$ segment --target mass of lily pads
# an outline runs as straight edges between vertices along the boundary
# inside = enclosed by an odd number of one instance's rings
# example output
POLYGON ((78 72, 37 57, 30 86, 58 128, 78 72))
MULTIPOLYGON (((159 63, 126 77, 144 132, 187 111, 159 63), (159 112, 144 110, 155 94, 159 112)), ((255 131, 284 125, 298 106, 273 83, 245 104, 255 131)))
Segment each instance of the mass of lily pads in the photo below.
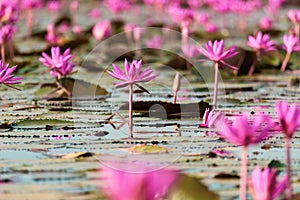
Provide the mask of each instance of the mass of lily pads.
MULTIPOLYGON (((17 60, 23 56, 33 55, 34 60, 41 76, 47 75, 52 83, 39 85, 39 91, 50 87, 51 91, 42 94, 42 98, 47 101, 72 100, 74 96, 76 76, 83 62, 78 59, 88 55, 80 55, 82 45, 87 52, 120 33, 124 33, 123 41, 128 47, 134 47, 134 51, 119 56, 109 66, 100 59, 97 63, 102 69, 96 72, 109 79, 115 81, 110 90, 129 92, 125 108, 128 112, 123 116, 117 112, 110 114, 118 116, 128 125, 126 142, 130 142, 139 137, 134 130, 135 114, 139 112, 135 103, 136 91, 152 96, 151 87, 147 87, 148 83, 155 83, 162 73, 171 73, 167 71, 158 71, 157 67, 168 53, 161 50, 171 36, 169 30, 179 32, 178 47, 173 49, 173 54, 184 59, 181 63, 175 59, 176 64, 171 66, 177 72, 171 75, 175 78, 169 83, 172 93, 172 98, 166 100, 171 111, 185 102, 179 96, 185 92, 181 84, 181 77, 193 75, 203 68, 211 68, 214 72, 208 75, 214 80, 212 96, 204 105, 203 112, 197 111, 196 120, 197 130, 203 133, 200 137, 214 137, 231 145, 240 147, 239 195, 232 198, 244 200, 249 199, 262 200, 285 199, 289 200, 297 199, 297 193, 293 189, 294 182, 292 161, 295 154, 291 155, 291 145, 300 125, 300 108, 296 99, 275 101, 272 108, 275 116, 257 107, 258 112, 241 111, 233 113, 224 112, 224 105, 218 101, 219 86, 222 76, 238 78, 242 77, 245 82, 270 71, 278 76, 289 74, 293 76, 299 69, 298 59, 300 48, 300 8, 286 0, 102 0, 88 2, 84 0, 0 0, 0 41, 1 49, 0 72, 0 81, 3 91, 15 91, 14 95, 28 89, 28 76, 32 69, 27 69, 24 63, 17 60), (285 169, 278 172, 277 166, 261 166, 257 164, 253 170, 249 170, 249 147, 263 142, 278 135, 284 138, 286 160, 285 169), (22 53, 18 47, 19 37, 26 42, 38 38, 46 43, 46 48, 39 52, 22 53), (81 26, 79 10, 92 2, 94 6, 85 11, 84 19, 93 25, 81 26), (50 19, 42 31, 38 25, 41 12, 50 19), (151 33, 151 37, 146 37, 145 27, 157 27, 158 32, 151 33), (154 15, 142 21, 138 19, 146 9, 154 15), (250 23, 250 17, 260 15, 260 20, 250 23), (200 64, 201 68, 195 68, 194 63, 200 64), (68 13, 60 18, 60 13, 68 13), (285 24, 279 28, 277 24, 285 24), (154 61, 149 60, 149 54, 154 61), (75 44, 79 41, 80 45, 75 44)), ((109 164, 99 165, 99 190, 105 199, 120 200, 192 199, 224 199, 216 192, 211 190, 204 184, 198 185, 190 181, 189 176, 171 165, 152 165, 147 162, 121 162, 111 159, 109 164)), ((178 119, 184 115, 179 111, 178 119)), ((38 43, 33 43, 29 45, 41 45, 38 43)), ((55 140, 63 140, 60 136, 55 140)), ((171 137, 181 137, 179 134, 171 137)), ((8 183, 3 182, 0 187, 8 183)))

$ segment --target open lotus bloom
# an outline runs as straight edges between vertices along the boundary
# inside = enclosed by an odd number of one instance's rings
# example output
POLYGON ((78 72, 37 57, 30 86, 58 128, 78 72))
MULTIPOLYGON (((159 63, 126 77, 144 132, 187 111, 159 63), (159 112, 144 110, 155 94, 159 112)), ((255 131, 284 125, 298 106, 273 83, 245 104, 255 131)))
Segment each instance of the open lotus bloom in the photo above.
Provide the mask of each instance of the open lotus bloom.
POLYGON ((290 20, 292 22, 296 24, 300 22, 300 10, 289 10, 288 13, 288 17, 290 20))
POLYGON ((19 81, 23 79, 19 77, 14 77, 16 76, 12 74, 17 67, 18 66, 14 66, 9 68, 7 63, 3 63, 0 59, 0 84, 10 85, 14 84, 18 84, 22 83, 19 81))
POLYGON ((275 45, 275 41, 270 39, 270 35, 268 34, 263 34, 262 32, 258 32, 256 36, 251 36, 251 34, 248 38, 248 43, 247 41, 248 46, 252 48, 256 51, 261 51, 259 50, 268 51, 276 50, 275 45))
POLYGON ((236 116, 233 121, 232 126, 228 123, 223 123, 223 127, 219 127, 221 130, 220 135, 226 140, 233 144, 241 146, 248 146, 252 144, 255 144, 260 142, 266 138, 271 135, 270 131, 274 125, 275 124, 272 119, 270 115, 260 114, 254 118, 253 121, 248 117, 246 115, 240 116, 236 116))
MULTIPOLYGON (((103 178, 104 186, 103 191, 110 200, 150 200, 161 199, 165 197, 168 193, 168 192, 176 182, 178 178, 179 174, 176 170, 165 169, 155 170, 147 172, 140 172, 136 173, 128 172, 122 170, 109 168, 110 167, 105 167, 100 170, 101 176, 103 178)), ((144 167, 139 166, 140 169, 144 167)))
POLYGON ((125 59, 124 67, 125 69, 125 74, 117 65, 113 64, 113 70, 111 71, 106 70, 108 74, 113 77, 119 80, 121 80, 121 82, 115 83, 116 88, 117 87, 124 87, 128 85, 132 85, 141 82, 147 82, 157 77, 159 75, 154 73, 154 71, 150 69, 150 66, 146 67, 143 71, 142 68, 142 60, 133 60, 131 64, 125 59))
POLYGON ((288 53, 292 53, 294 51, 300 51, 300 47, 299 40, 296 36, 290 35, 285 34, 283 37, 283 43, 284 41, 283 47, 286 51, 288 53))
POLYGON ((252 171, 252 175, 250 183, 250 187, 254 200, 274 200, 282 194, 285 190, 287 186, 287 176, 284 176, 279 182, 277 179, 277 173, 276 169, 271 169, 268 167, 262 170, 259 166, 256 166, 253 172, 252 171))
POLYGON ((50 74, 56 77, 57 78, 68 75, 73 69, 74 66, 71 60, 74 56, 69 52, 72 51, 68 48, 69 49, 65 50, 63 54, 61 54, 60 47, 52 47, 51 50, 51 57, 45 53, 43 52, 41 57, 39 59, 44 65, 50 68, 50 74))
POLYGON ((300 126, 300 108, 297 103, 289 104, 288 102, 284 101, 280 101, 275 104, 276 113, 278 118, 281 125, 281 130, 285 135, 285 136, 289 138, 293 137, 293 136, 295 132, 300 126))
POLYGON ((212 128, 214 127, 218 130, 216 131, 221 131, 223 127, 223 125, 226 121, 226 118, 224 113, 219 111, 220 112, 214 112, 214 110, 212 110, 206 109, 203 119, 203 123, 199 124, 199 127, 212 128))
POLYGON ((206 45, 206 49, 202 48, 204 47, 199 47, 199 52, 213 62, 223 64, 233 69, 237 69, 237 68, 233 66, 228 64, 229 63, 224 62, 224 60, 232 57, 238 54, 238 53, 235 49, 235 47, 231 47, 231 48, 225 51, 224 50, 224 40, 220 40, 220 41, 215 40, 214 43, 211 41, 207 42, 206 45))

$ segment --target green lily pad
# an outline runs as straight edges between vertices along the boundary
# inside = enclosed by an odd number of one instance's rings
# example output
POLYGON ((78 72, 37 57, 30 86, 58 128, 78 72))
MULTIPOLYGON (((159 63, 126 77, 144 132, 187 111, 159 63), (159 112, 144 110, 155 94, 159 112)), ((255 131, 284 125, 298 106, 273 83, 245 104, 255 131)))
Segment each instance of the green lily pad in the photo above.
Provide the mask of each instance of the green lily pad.
POLYGON ((130 148, 129 147, 129 151, 136 153, 145 154, 151 154, 164 153, 168 153, 169 151, 169 149, 165 147, 156 145, 138 145, 134 146, 130 148))
POLYGON ((181 176, 178 183, 177 184, 173 189, 169 195, 168 199, 171 200, 197 200, 202 199, 217 200, 219 199, 218 195, 211 191, 202 183, 196 178, 185 175, 181 175, 181 176))

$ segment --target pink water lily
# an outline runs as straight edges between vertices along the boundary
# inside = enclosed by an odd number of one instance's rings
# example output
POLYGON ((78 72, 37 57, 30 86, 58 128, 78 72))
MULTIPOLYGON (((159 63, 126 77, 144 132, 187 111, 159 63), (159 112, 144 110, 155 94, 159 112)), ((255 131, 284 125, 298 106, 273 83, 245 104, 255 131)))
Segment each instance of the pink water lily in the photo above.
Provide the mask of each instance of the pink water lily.
POLYGON ((170 189, 176 182, 178 176, 178 172, 174 170, 165 169, 144 173, 135 173, 125 172, 105 167, 100 170, 105 184, 103 190, 103 191, 107 196, 110 200, 149 200, 160 199, 164 198, 170 189))
POLYGON ((222 130, 223 123, 225 123, 225 115, 224 113, 219 111, 220 112, 215 112, 214 110, 206 109, 206 110, 203 117, 203 121, 200 125, 199 123, 199 127, 210 128, 215 127, 215 125, 217 129, 222 130), (216 125, 217 123, 217 127, 216 125))
POLYGON ((276 169, 271 169, 267 167, 263 170, 258 166, 257 165, 252 173, 250 185, 251 191, 253 195, 254 200, 273 200, 280 196, 285 190, 287 186, 287 176, 284 176, 279 182, 277 179, 277 173, 276 169))
POLYGON ((231 68, 236 70, 237 68, 225 62, 224 60, 232 57, 238 54, 238 53, 235 49, 235 47, 231 47, 229 50, 225 51, 224 50, 224 40, 219 41, 215 40, 213 44, 212 41, 207 42, 206 45, 206 49, 200 46, 198 50, 199 50, 199 52, 210 60, 214 62, 215 64, 214 69, 215 67, 215 77, 214 90, 213 103, 213 107, 216 108, 217 104, 217 99, 218 81, 218 71, 220 66, 225 65, 231 68))
POLYGON ((95 38, 100 41, 101 40, 102 40, 112 35, 112 33, 111 22, 108 20, 102 20, 95 24, 92 30, 92 33, 95 38))
POLYGON ((133 128, 132 123, 133 125, 132 116, 132 110, 133 90, 133 86, 134 84, 141 88, 145 90, 144 88, 138 85, 138 83, 142 82, 146 82, 150 81, 158 76, 158 74, 155 74, 153 70, 151 70, 149 66, 142 70, 142 60, 133 60, 130 64, 125 58, 124 66, 125 70, 125 74, 116 64, 112 64, 113 66, 113 70, 111 71, 107 70, 106 72, 111 76, 121 81, 113 84, 117 87, 124 87, 128 85, 129 87, 129 129, 130 137, 133 137, 133 128))
POLYGON ((267 17, 263 17, 263 19, 262 17, 259 23, 259 27, 264 30, 270 30, 273 26, 273 20, 267 17))
POLYGON ((248 43, 247 41, 248 46, 252 47, 254 50, 259 51, 269 51, 276 50, 275 45, 275 41, 270 39, 270 35, 268 34, 263 34, 262 32, 258 32, 256 36, 248 36, 248 43))
POLYGON ((281 125, 281 129, 285 136, 289 138, 292 138, 295 132, 300 126, 300 108, 298 104, 297 103, 289 104, 288 102, 284 101, 280 101, 275 104, 276 114, 278 118, 281 125))
POLYGON ((23 79, 19 77, 14 77, 16 76, 12 73, 16 70, 17 66, 9 67, 9 64, 7 63, 3 63, 0 59, 0 84, 9 85, 18 84, 22 83, 19 81, 23 79))
POLYGON ((270 35, 268 34, 263 34, 262 32, 258 32, 256 36, 248 36, 248 43, 247 41, 248 46, 254 49, 256 53, 256 58, 253 62, 252 66, 251 66, 249 71, 248 74, 250 77, 254 72, 255 68, 258 61, 258 58, 262 56, 260 55, 264 52, 276 50, 275 43, 275 41, 270 39, 270 35))
POLYGON ((162 44, 163 44, 163 40, 161 36, 157 35, 154 36, 149 40, 146 42, 146 46, 149 48, 152 48, 157 49, 161 48, 162 44))
POLYGON ((254 118, 252 123, 247 116, 238 116, 234 118, 232 125, 225 123, 221 129, 220 135, 226 140, 235 145, 242 146, 241 170, 240 172, 241 176, 240 183, 240 200, 246 200, 247 186, 247 177, 248 169, 247 171, 248 155, 248 146, 252 144, 256 144, 260 142, 270 136, 270 130, 275 124, 270 116, 264 114, 260 114, 254 118))
POLYGON ((236 145, 243 146, 248 146, 252 144, 256 144, 260 142, 264 139, 270 136, 270 131, 274 124, 274 123, 269 115, 261 114, 254 118, 253 122, 250 122, 249 118, 246 116, 238 116, 234 118, 232 125, 228 124, 224 124, 224 125, 221 132, 221 136, 226 140, 236 145))
POLYGON ((297 37, 299 37, 300 35, 300 10, 289 10, 288 13, 288 17, 294 25, 294 31, 297 37))
POLYGON ((283 37, 283 43, 284 41, 283 47, 286 51, 286 55, 281 67, 281 71, 285 71, 285 69, 287 65, 291 55, 293 51, 300 51, 300 46, 298 37, 297 37, 293 35, 289 35, 285 34, 283 37))
POLYGON ((63 63, 69 62, 73 57, 73 55, 69 53, 71 52, 70 48, 66 49, 63 54, 61 54, 60 47, 52 47, 51 50, 51 57, 44 52, 42 53, 42 57, 39 58, 40 61, 46 66, 47 66, 51 68, 58 68, 63 67, 61 66, 65 64, 63 63))
POLYGON ((143 71, 142 68, 142 60, 133 60, 131 64, 125 59, 124 67, 125 69, 125 74, 116 64, 112 64, 113 66, 113 70, 111 71, 106 70, 108 74, 117 79, 123 81, 121 82, 115 83, 116 88, 117 87, 124 87, 128 85, 132 85, 136 83, 143 82, 147 82, 157 77, 159 75, 154 73, 154 71, 150 69, 150 66, 146 67, 143 71))
POLYGON ((51 70, 50 73, 53 76, 59 79, 62 77, 64 77, 71 73, 73 71, 74 65, 72 62, 66 62, 68 63, 64 63, 60 68, 56 68, 55 70, 51 70))
POLYGON ((131 1, 121 0, 105 0, 104 2, 107 7, 108 7, 110 11, 116 14, 118 14, 122 12, 131 8, 132 6, 130 2, 131 1))
POLYGON ((45 53, 43 52, 41 57, 39 59, 44 65, 50 68, 50 74, 54 76, 59 79, 63 76, 65 76, 71 72, 74 66, 71 60, 74 56, 71 54, 70 53, 71 50, 69 48, 65 50, 63 54, 61 54, 60 47, 52 47, 51 50, 51 57, 45 53))
POLYGON ((292 35, 285 34, 283 37, 283 43, 284 41, 283 47, 286 51, 288 53, 292 53, 294 51, 300 51, 300 47, 299 40, 296 36, 292 35))
POLYGON ((237 68, 225 62, 224 60, 232 57, 238 54, 238 53, 235 48, 236 47, 231 47, 231 48, 225 51, 224 50, 224 40, 219 40, 221 41, 215 40, 214 43, 211 41, 207 42, 206 45, 206 49, 200 46, 199 48, 199 52, 210 60, 211 60, 216 63, 223 64, 231 68, 236 70, 237 68))
POLYGON ((183 45, 181 49, 184 56, 189 57, 187 58, 192 58, 198 56, 200 53, 197 46, 195 45, 189 44, 187 45, 183 45))
POLYGON ((291 144, 291 139, 293 136, 295 132, 300 126, 300 108, 297 103, 289 104, 288 102, 284 101, 280 101, 275 103, 276 114, 280 123, 280 128, 283 133, 285 136, 286 156, 286 161, 288 181, 287 192, 287 199, 291 199, 293 194, 292 188, 291 175, 291 157, 290 152, 291 144))

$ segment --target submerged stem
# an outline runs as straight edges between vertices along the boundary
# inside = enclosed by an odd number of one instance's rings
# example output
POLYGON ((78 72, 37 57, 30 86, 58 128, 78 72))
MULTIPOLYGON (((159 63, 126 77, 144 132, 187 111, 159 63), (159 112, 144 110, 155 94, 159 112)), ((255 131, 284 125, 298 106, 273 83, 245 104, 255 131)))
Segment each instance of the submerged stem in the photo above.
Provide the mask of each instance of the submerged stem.
POLYGON ((285 138, 286 155, 286 162, 287 166, 286 164, 287 181, 287 191, 286 196, 287 200, 293 199, 292 198, 293 189, 292 191, 291 173, 291 164, 290 147, 291 147, 290 140, 292 140, 288 137, 285 138))
POLYGON ((216 62, 214 68, 215 68, 215 72, 214 85, 214 89, 213 104, 213 108, 216 109, 217 105, 217 100, 218 84, 218 74, 219 64, 220 63, 216 62))
POLYGON ((133 113, 133 107, 132 109, 133 105, 132 107, 133 101, 133 85, 131 84, 129 84, 129 123, 128 121, 129 130, 130 138, 133 138, 133 126, 132 128, 133 121, 132 117, 133 113))
POLYGON ((280 70, 283 72, 284 71, 285 71, 287 65, 291 55, 291 53, 287 53, 283 62, 280 70))
POLYGON ((248 161, 248 147, 246 146, 245 145, 242 149, 241 167, 240 176, 240 200, 246 200, 247 198, 247 187, 248 171, 247 167, 248 161))

